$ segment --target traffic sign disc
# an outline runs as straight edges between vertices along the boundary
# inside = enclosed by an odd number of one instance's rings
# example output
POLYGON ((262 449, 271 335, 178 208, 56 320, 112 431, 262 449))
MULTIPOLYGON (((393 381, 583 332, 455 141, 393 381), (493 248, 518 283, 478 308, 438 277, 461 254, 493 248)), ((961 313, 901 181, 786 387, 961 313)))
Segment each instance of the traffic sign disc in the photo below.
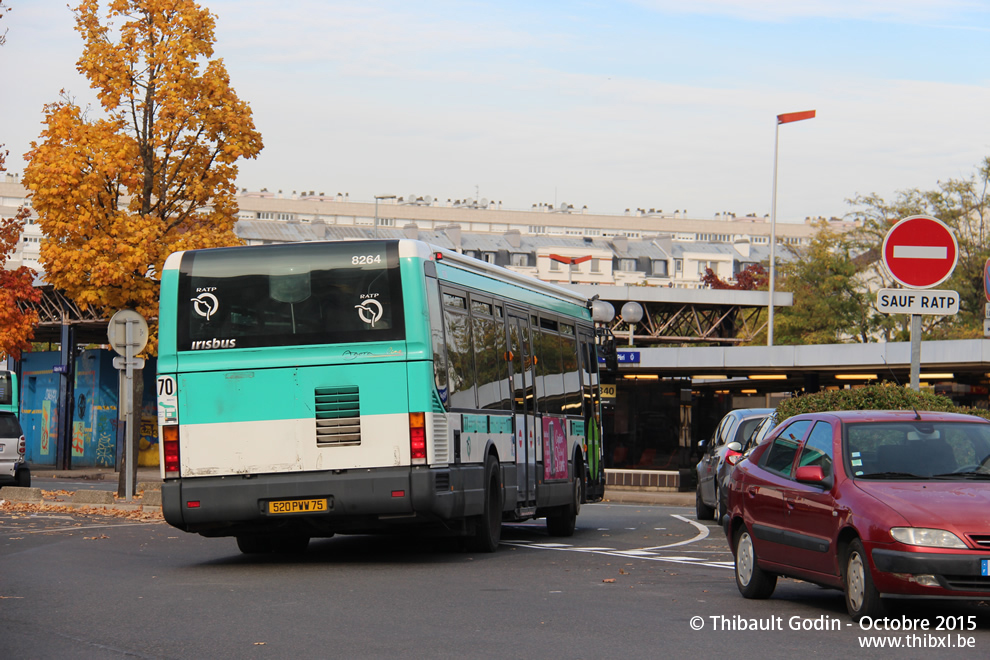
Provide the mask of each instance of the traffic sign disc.
POLYGON ((942 283, 952 274, 958 259, 958 245, 952 230, 939 220, 928 216, 910 216, 896 223, 885 236, 882 249, 882 258, 885 266, 895 281, 908 288, 930 288, 942 283))

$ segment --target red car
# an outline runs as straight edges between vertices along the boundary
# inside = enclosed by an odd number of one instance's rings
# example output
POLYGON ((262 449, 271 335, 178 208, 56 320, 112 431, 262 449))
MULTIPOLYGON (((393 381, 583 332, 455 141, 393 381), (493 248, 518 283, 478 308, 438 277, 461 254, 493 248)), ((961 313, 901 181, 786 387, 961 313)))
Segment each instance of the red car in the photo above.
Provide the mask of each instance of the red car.
POLYGON ((855 619, 882 616, 886 598, 938 598, 990 600, 990 421, 963 414, 904 411, 843 411, 797 415, 785 421, 731 473, 725 530, 734 555, 737 587, 745 598, 767 598, 773 593, 778 574, 844 590, 848 613, 855 619))

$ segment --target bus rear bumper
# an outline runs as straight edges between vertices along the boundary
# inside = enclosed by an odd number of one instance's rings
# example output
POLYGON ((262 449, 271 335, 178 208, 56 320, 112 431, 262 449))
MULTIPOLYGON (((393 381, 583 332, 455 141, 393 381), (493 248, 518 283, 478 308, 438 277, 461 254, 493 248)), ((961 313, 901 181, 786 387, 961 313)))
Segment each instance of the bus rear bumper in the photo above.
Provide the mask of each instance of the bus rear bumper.
POLYGON ((168 523, 182 530, 210 536, 231 536, 287 527, 310 536, 331 535, 336 532, 366 532, 381 531, 416 523, 439 522, 464 514, 464 494, 449 489, 450 471, 426 468, 395 467, 370 470, 350 470, 183 478, 166 480, 162 486, 162 513, 168 523), (274 514, 271 502, 310 502, 305 507, 310 510, 274 514))

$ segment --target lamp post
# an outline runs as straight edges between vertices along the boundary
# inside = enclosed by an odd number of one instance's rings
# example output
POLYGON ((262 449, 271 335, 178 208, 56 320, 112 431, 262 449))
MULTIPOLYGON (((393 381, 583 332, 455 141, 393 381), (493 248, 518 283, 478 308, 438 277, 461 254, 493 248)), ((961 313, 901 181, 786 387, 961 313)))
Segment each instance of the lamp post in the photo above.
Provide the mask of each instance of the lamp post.
POLYGON ((623 304, 620 313, 622 320, 628 324, 629 328, 629 346, 633 347, 633 341, 634 327, 643 317, 643 309, 639 302, 629 301, 623 304))
POLYGON ((773 173, 771 215, 770 258, 769 271, 768 329, 767 347, 773 346, 774 317, 774 305, 773 301, 775 290, 775 256, 776 234, 775 230, 776 218, 777 178, 778 147, 779 141, 779 125, 814 118, 816 114, 815 110, 778 114, 775 129, 775 139, 773 173))
POLYGON ((374 238, 378 239, 378 204, 379 200, 386 199, 395 199, 397 195, 375 195, 375 208, 374 231, 374 238))

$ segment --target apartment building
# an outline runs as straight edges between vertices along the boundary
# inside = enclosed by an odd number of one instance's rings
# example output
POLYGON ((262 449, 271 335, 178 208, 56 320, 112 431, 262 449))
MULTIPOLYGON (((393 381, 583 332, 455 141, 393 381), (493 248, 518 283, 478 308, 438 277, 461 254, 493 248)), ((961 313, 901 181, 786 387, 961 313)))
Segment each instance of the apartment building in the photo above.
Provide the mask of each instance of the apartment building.
MULTIPOLYGON (((749 264, 768 261, 771 226, 768 218, 721 213, 714 218, 691 218, 681 211, 666 213, 657 209, 628 209, 621 215, 597 214, 565 204, 534 204, 530 210, 505 209, 500 202, 473 199, 440 201, 429 196, 384 197, 370 201, 352 201, 347 194, 251 192, 245 189, 238 194, 239 214, 235 231, 248 244, 309 240, 352 239, 377 236, 414 236, 548 281, 616 285, 642 285, 697 288, 708 267, 726 281, 749 264)), ((8 267, 26 265, 39 270, 38 255, 44 237, 32 214, 8 267)), ((0 185, 0 216, 11 217, 30 200, 17 175, 6 174, 0 185)), ((808 243, 814 232, 810 218, 802 223, 776 223, 777 244, 799 247, 808 243)), ((848 223, 834 222, 836 227, 847 228, 848 223)))

